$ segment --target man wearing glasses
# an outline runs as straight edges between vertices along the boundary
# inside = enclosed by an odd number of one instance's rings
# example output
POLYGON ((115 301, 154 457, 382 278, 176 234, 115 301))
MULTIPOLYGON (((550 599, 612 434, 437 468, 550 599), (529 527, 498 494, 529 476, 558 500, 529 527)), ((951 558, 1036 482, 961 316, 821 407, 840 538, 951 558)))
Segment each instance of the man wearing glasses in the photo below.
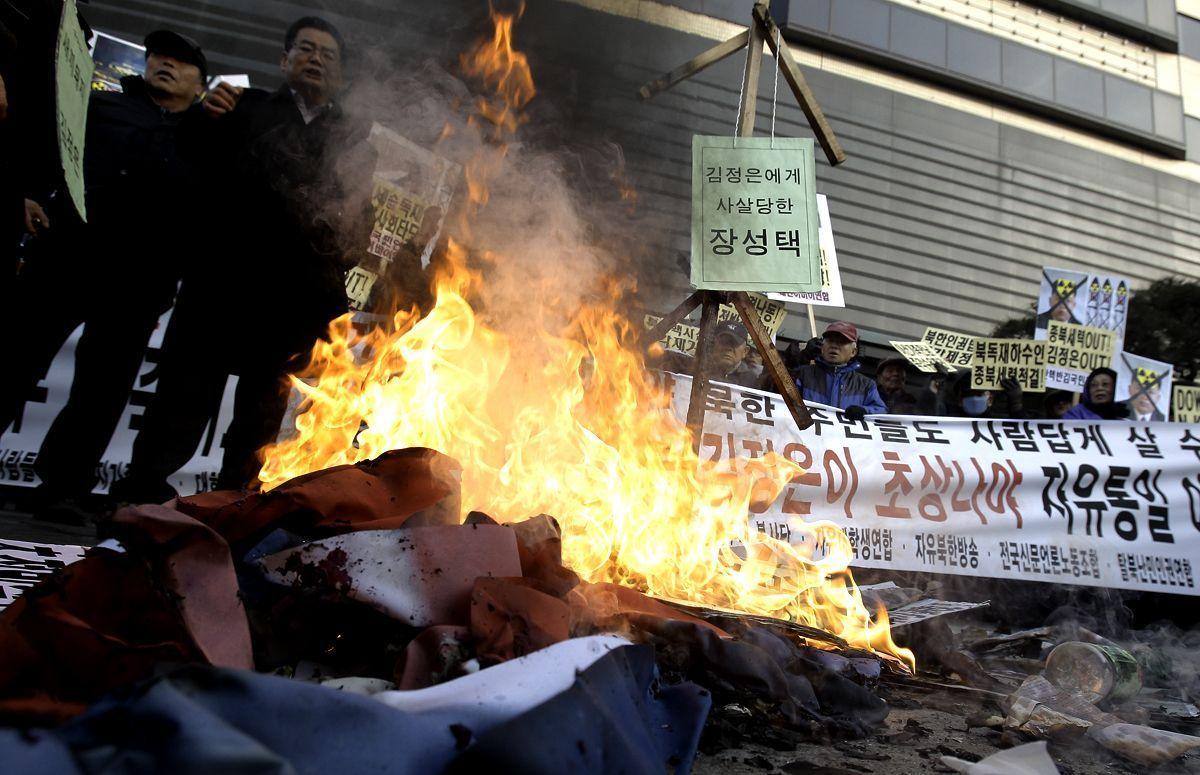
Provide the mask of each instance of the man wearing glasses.
POLYGON ((238 374, 233 420, 223 436, 224 455, 218 485, 222 490, 253 486, 260 464, 256 452, 275 437, 285 412, 288 393, 286 375, 299 369, 330 321, 347 311, 344 277, 368 242, 371 224, 370 189, 374 158, 365 142, 368 128, 347 120, 337 101, 342 89, 346 51, 340 31, 325 19, 305 16, 287 29, 280 63, 284 84, 275 92, 218 85, 203 102, 222 141, 229 172, 212 175, 213 204, 234 220, 224 231, 231 239, 211 246, 204 259, 185 277, 165 340, 156 395, 144 416, 127 477, 114 486, 113 495, 120 501, 155 502, 174 496, 166 478, 187 464, 203 440, 208 423, 216 415, 229 374, 238 374))

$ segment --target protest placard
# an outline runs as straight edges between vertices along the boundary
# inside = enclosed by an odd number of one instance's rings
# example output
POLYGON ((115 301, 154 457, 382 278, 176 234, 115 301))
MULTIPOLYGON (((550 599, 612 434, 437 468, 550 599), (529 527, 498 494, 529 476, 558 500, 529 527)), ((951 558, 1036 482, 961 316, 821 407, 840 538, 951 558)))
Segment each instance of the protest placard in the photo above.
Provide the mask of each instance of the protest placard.
MULTIPOLYGON (((748 296, 771 340, 774 341, 787 313, 785 304, 751 292, 748 296)), ((659 342, 664 348, 694 355, 699 335, 699 326, 693 323, 684 321, 676 324, 659 342)), ((732 305, 723 304, 718 307, 717 321, 731 320, 741 322, 740 317, 732 305)), ((663 317, 647 313, 642 320, 647 330, 653 328, 663 317)))
POLYGON ((924 372, 933 373, 938 371, 937 366, 940 365, 948 371, 956 370, 956 365, 947 359, 932 345, 926 341, 908 342, 890 341, 891 345, 899 354, 920 371, 924 372))
POLYGON ((1114 400, 1127 401, 1130 411, 1130 419, 1143 422, 1157 422, 1165 420, 1169 416, 1172 391, 1173 365, 1129 353, 1122 352, 1115 358, 1113 367, 1117 374, 1116 395, 1114 400))
POLYGON ((1186 385, 1175 385, 1173 389, 1172 418, 1175 423, 1200 424, 1200 386, 1186 385))
POLYGON ((352 310, 362 310, 367 306, 379 279, 387 275, 392 262, 401 260, 396 269, 418 273, 427 266, 439 236, 461 173, 459 165, 427 150, 379 124, 374 124, 368 139, 377 156, 372 182, 371 204, 375 215, 367 249, 367 258, 346 276, 347 295, 352 310))
POLYGON ((1046 352, 1047 386, 1081 392, 1087 377, 1094 369, 1111 366, 1116 340, 1116 333, 1103 329, 1050 320, 1047 327, 1046 352))
MULTIPOLYGON (((1057 322, 1066 328, 1056 326, 1058 340, 1048 352, 1047 387, 1080 392, 1090 370, 1085 364, 1093 363, 1097 366, 1109 366, 1114 355, 1122 350, 1132 286, 1128 278, 1118 276, 1044 267, 1042 270, 1034 337, 1039 340, 1050 340, 1052 324, 1057 322), (1105 351, 1102 347, 1084 347, 1080 329, 1094 333, 1105 332, 1110 335, 1111 348, 1105 351), (1109 362, 1101 356, 1106 352, 1109 362), (1073 360, 1077 365, 1066 365, 1073 360)), ((1094 344, 1105 342, 1103 337, 1085 340, 1094 344)))
POLYGON ((788 138, 745 138, 694 136, 693 143, 692 234, 691 281, 694 287, 711 290, 820 292, 821 282, 813 139, 788 138))
POLYGON ((76 0, 65 0, 58 32, 55 61, 57 129, 60 162, 67 190, 74 206, 81 219, 86 221, 85 187, 83 172, 84 150, 88 100, 90 96, 93 66, 88 46, 78 19, 76 0))
POLYGON ((979 390, 1001 390, 1001 380, 1008 378, 1015 379, 1025 392, 1044 392, 1046 388, 1046 343, 1027 339, 999 339, 978 337, 975 341, 975 353, 972 365, 971 388, 979 390))
POLYGON ((845 305, 835 244, 827 197, 818 193, 819 240, 821 281, 821 289, 813 292, 797 292, 767 293, 768 298, 784 302, 799 303, 821 306, 845 307, 845 305))
MULTIPOLYGON (((695 355, 699 334, 699 326, 681 322, 676 324, 673 328, 669 330, 659 342, 665 349, 677 351, 690 355, 695 355)), ((650 330, 662 320, 661 316, 648 314, 643 317, 646 330, 650 330)))
MULTIPOLYGON (((1161 423, 1138 426, 1111 422, 872 416, 852 421, 843 411, 809 402, 814 425, 800 432, 777 394, 710 382, 700 453, 703 460, 740 469, 747 461, 773 452, 794 462, 805 472, 785 485, 774 502, 751 502, 750 527, 818 556, 827 536, 812 525, 827 519, 843 529, 852 566, 1200 595, 1200 533, 1192 526, 1200 523, 1200 427, 1161 423)), ((676 416, 686 416, 692 379, 679 375, 666 375, 676 416)))
POLYGON ((975 337, 955 332, 937 328, 927 327, 921 340, 928 343, 943 356, 946 361, 952 364, 957 368, 969 368, 973 361, 975 350, 975 337))
POLYGON ((123 77, 141 75, 145 66, 145 50, 143 46, 96 30, 92 51, 94 66, 91 87, 92 91, 122 92, 121 81, 123 77))

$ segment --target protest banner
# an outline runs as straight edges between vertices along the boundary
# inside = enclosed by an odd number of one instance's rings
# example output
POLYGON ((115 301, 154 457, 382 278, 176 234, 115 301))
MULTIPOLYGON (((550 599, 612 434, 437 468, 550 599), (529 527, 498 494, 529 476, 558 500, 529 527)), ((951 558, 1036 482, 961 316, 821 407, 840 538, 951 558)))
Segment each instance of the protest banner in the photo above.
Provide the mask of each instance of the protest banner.
POLYGON ((0 610, 6 608, 21 594, 58 570, 82 558, 87 548, 81 546, 38 543, 0 539, 0 610))
POLYGON ((827 197, 818 193, 817 198, 819 227, 818 234, 820 257, 821 289, 813 292, 794 292, 768 293, 767 298, 785 302, 822 306, 844 307, 845 305, 836 250, 827 197))
POLYGON ((461 173, 460 166, 417 145, 395 132, 377 123, 372 126, 369 141, 377 156, 371 195, 374 219, 365 260, 346 276, 347 294, 352 310, 362 310, 367 306, 378 279, 386 274, 393 261, 402 260, 403 272, 417 272, 428 265, 461 173))
POLYGON ((79 22, 76 0, 66 0, 63 5, 57 39, 55 61, 57 129, 59 157, 66 187, 74 207, 82 220, 86 221, 85 187, 83 173, 84 150, 88 100, 90 95, 93 65, 88 46, 79 22))
POLYGON ((128 76, 141 75, 145 67, 145 47, 96 30, 92 48, 92 57, 94 64, 91 86, 92 91, 122 92, 121 79, 128 76))
MULTIPOLYGON (((804 468, 772 503, 751 503, 750 525, 766 535, 800 546, 813 541, 812 523, 825 519, 845 529, 855 566, 1156 591, 1198 595, 1196 559, 1200 554, 1200 427, 1161 423, 1146 424, 871 416, 855 422, 841 411, 809 403, 815 425, 799 432, 778 395, 712 382, 706 398, 707 411, 700 449, 702 460, 728 464, 774 452, 804 468)), ((666 375, 676 415, 684 415, 692 383, 689 376, 666 375)))
POLYGON ((1146 422, 1160 422, 1166 420, 1170 413, 1173 365, 1132 354, 1121 352, 1114 360, 1113 368, 1117 372, 1116 401, 1127 401, 1131 420, 1146 422))
POLYGON ((1088 374, 1094 367, 1111 365, 1111 358, 1122 350, 1132 286, 1129 278, 1046 267, 1042 270, 1034 337, 1039 340, 1048 340, 1055 336, 1054 347, 1048 350, 1047 387, 1080 392, 1088 374), (1106 342, 1111 342, 1111 347, 1091 346, 1106 342), (1097 335, 1108 333, 1108 338, 1097 335), (1090 369, 1085 364, 1094 364, 1090 369))
POLYGON ((975 352, 975 337, 955 332, 937 328, 927 327, 922 337, 922 341, 929 343, 947 362, 953 364, 955 368, 969 368, 972 364, 975 352))
MULTIPOLYGON (((774 341, 787 312, 784 304, 760 294, 750 293, 748 296, 771 340, 774 341)), ((694 355, 699 335, 699 326, 688 322, 679 322, 659 342, 664 348, 694 355)), ((740 317, 732 305, 723 304, 718 307, 718 321, 730 320, 740 323, 740 317)), ((653 328, 663 317, 649 314, 642 319, 647 330, 653 328)))
POLYGON ((977 390, 998 390, 1002 388, 1001 380, 1012 378, 1027 392, 1044 392, 1046 387, 1046 343, 1025 339, 1001 339, 978 337, 975 341, 975 353, 972 364, 971 387, 977 390))
POLYGON ((1200 386, 1186 385, 1175 385, 1173 389, 1172 414, 1172 420, 1177 423, 1200 424, 1200 386))
POLYGON ((1047 384, 1058 388, 1081 392, 1088 376, 1094 369, 1111 366, 1117 334, 1107 330, 1050 320, 1047 327, 1046 352, 1047 384))
POLYGON ((890 341, 890 344, 899 354, 920 371, 930 373, 937 372, 939 365, 948 371, 954 371, 957 365, 945 358, 943 354, 927 341, 908 342, 890 341))
POLYGON ((820 253, 812 139, 782 138, 744 138, 695 136, 693 140, 691 285, 701 289, 776 292, 817 292, 821 290, 820 253))
MULTIPOLYGON (((0 428, 0 484, 35 488, 40 482, 34 471, 39 449, 51 424, 66 403, 73 381, 75 350, 82 330, 80 326, 64 344, 53 360, 45 376, 26 398, 24 408, 10 428, 0 428)), ((157 367, 164 335, 172 312, 168 311, 161 317, 147 345, 146 352, 131 394, 115 432, 97 468, 98 483, 93 492, 106 493, 111 485, 125 473, 132 453, 132 445, 144 411, 153 397, 158 377, 157 367)), ((168 480, 183 495, 215 489, 223 452, 223 433, 232 418, 237 376, 231 376, 227 382, 219 407, 214 407, 214 415, 199 446, 187 464, 168 480)), ((198 364, 210 355, 197 352, 198 364)))

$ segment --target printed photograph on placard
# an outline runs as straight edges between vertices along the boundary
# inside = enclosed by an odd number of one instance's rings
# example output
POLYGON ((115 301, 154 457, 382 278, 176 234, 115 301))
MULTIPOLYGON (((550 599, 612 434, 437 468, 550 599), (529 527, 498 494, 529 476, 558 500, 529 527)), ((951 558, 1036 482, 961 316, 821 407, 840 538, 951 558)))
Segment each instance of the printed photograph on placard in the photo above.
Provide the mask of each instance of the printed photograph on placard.
POLYGON ((1047 388, 1080 392, 1088 374, 1097 365, 1107 366, 1106 361, 1123 349, 1125 329, 1132 292, 1131 281, 1125 277, 1046 267, 1042 271, 1034 338, 1040 340, 1052 340, 1052 346, 1048 354, 1047 388))
POLYGON ((1139 422, 1163 422, 1170 415, 1173 365, 1128 353, 1121 352, 1114 360, 1113 366, 1118 375, 1116 401, 1127 401, 1130 412, 1130 419, 1139 422))
POLYGON ((92 48, 92 55, 95 65, 91 85, 93 91, 121 92, 122 88, 120 82, 121 78, 142 73, 145 66, 145 50, 143 46, 96 30, 92 48))

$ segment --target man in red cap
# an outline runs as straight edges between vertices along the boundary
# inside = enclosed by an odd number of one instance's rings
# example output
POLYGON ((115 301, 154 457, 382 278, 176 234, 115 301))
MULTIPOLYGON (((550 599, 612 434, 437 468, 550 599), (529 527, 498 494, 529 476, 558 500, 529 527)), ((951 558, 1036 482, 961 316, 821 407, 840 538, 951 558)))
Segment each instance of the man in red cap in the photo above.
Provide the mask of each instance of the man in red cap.
POLYGON ((826 327, 821 342, 820 355, 813 363, 796 369, 792 374, 806 401, 832 406, 843 410, 853 419, 861 419, 864 415, 886 413, 887 409, 874 381, 858 373, 859 364, 853 360, 858 352, 858 331, 852 323, 837 320, 826 327))

